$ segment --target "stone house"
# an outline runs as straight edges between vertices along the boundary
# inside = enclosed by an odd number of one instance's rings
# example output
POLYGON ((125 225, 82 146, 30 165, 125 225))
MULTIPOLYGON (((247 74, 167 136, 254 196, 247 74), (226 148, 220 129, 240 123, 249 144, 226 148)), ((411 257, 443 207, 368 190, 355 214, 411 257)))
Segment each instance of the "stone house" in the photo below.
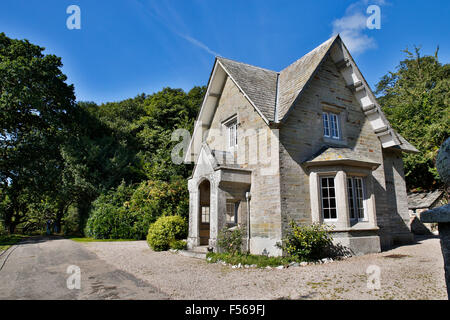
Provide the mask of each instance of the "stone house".
POLYGON ((305 224, 317 222, 334 225, 333 235, 334 241, 348 247, 355 255, 377 252, 394 244, 411 242, 412 235, 408 226, 409 216, 402 158, 402 152, 418 152, 404 138, 394 131, 384 115, 371 90, 340 37, 334 36, 280 72, 276 72, 223 58, 216 57, 206 93, 185 158, 185 162, 195 162, 195 167, 189 180, 190 204, 188 248, 193 249, 205 245, 215 250, 218 232, 225 227, 241 226, 245 232, 245 246, 250 253, 277 256, 283 254, 276 245, 286 234, 290 220, 305 224))

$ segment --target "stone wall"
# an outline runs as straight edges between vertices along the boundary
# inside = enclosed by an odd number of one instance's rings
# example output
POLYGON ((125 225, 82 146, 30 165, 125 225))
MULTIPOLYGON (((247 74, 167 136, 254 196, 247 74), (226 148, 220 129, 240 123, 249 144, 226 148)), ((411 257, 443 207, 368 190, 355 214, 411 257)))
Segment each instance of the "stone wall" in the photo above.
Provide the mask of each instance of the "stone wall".
MULTIPOLYGON (((343 78, 329 57, 324 62, 304 93, 302 97, 296 102, 280 132, 281 195, 283 230, 287 230, 287 224, 290 218, 302 223, 311 223, 311 211, 309 185, 309 176, 301 164, 317 152, 324 146, 338 146, 352 148, 366 158, 378 163, 382 163, 382 157, 381 144, 352 93, 347 87, 343 78), (341 131, 342 141, 332 141, 323 137, 322 110, 340 112, 341 131)), ((378 168, 373 174, 378 184, 383 188, 384 184, 383 169, 378 168)), ((379 204, 382 212, 382 199, 377 200, 377 213, 379 204)))
POLYGON ((400 151, 385 149, 383 152, 383 159, 386 182, 386 192, 387 214, 385 214, 385 221, 383 221, 383 226, 389 230, 389 234, 383 242, 384 247, 388 247, 397 244, 402 244, 411 242, 413 240, 413 236, 410 230, 409 225, 410 217, 408 208, 406 188, 403 164, 401 153, 400 151))
POLYGON ((264 251, 275 255, 281 252, 273 245, 281 239, 281 219, 280 200, 278 152, 279 144, 277 138, 273 135, 272 131, 230 78, 226 82, 215 114, 212 121, 211 128, 206 140, 212 150, 229 151, 227 143, 227 134, 223 122, 237 114, 238 130, 238 145, 235 155, 236 161, 241 168, 252 170, 251 183, 251 193, 250 212, 252 253, 260 254, 264 251))

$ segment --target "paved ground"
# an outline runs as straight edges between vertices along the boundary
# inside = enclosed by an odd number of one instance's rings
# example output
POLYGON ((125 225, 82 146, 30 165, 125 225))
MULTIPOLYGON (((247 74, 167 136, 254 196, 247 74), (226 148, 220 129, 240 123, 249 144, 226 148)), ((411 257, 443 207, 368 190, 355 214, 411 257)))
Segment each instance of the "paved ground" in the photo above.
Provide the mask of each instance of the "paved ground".
POLYGON ((167 299, 168 296, 155 287, 144 281, 99 259, 96 255, 78 243, 65 239, 40 237, 28 240, 10 248, 0 256, 0 299, 125 299, 167 299), (75 265, 79 267, 81 272, 81 289, 68 289, 67 280, 71 275, 66 272, 69 265, 75 265))
POLYGON ((11 248, 0 257, 0 299, 270 299, 446 299, 443 265, 438 238, 424 239, 413 245, 400 247, 393 250, 381 253, 352 258, 327 264, 277 270, 245 269, 232 269, 228 266, 209 264, 204 261, 167 252, 154 252, 149 249, 145 241, 131 242, 112 242, 78 243, 64 239, 36 238, 11 248), (81 289, 68 290, 67 285, 67 269, 68 265, 77 265, 81 271, 81 289), (366 272, 369 266, 378 266, 380 271, 380 289, 371 289, 367 288, 368 276, 366 272))
POLYGON ((175 299, 447 299, 444 278, 443 260, 438 237, 419 240, 415 245, 405 246, 381 253, 351 258, 327 264, 277 270, 245 269, 235 269, 217 264, 209 264, 204 261, 167 252, 152 252, 144 241, 134 242, 115 242, 111 243, 101 242, 83 244, 90 250, 119 269, 128 272, 162 290, 175 299), (378 266, 380 271, 380 289, 368 289, 368 277, 367 270, 368 266, 378 266))

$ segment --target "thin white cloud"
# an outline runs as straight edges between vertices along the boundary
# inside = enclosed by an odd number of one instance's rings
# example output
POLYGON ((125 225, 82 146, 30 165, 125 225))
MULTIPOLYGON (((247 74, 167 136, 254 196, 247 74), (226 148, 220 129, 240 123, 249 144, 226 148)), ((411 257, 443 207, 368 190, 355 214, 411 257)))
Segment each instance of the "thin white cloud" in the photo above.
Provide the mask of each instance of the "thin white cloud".
POLYGON ((183 20, 175 9, 168 2, 164 2, 164 8, 161 8, 161 3, 157 1, 150 1, 146 2, 151 8, 151 10, 147 10, 146 6, 137 0, 136 1, 142 9, 152 17, 155 18, 170 31, 174 34, 180 37, 195 46, 214 56, 219 56, 219 54, 212 50, 205 44, 199 40, 185 33, 181 33, 177 30, 186 30, 187 26, 185 25, 183 20))
POLYGON ((187 35, 179 34, 178 35, 186 40, 192 44, 204 50, 208 53, 214 56, 219 56, 219 54, 212 50, 207 46, 203 43, 198 40, 187 35))
POLYGON ((340 35, 350 52, 356 55, 377 47, 377 44, 374 38, 366 34, 367 30, 367 23, 368 15, 366 15, 367 7, 371 4, 375 4, 380 6, 387 3, 383 0, 372 0, 369 4, 369 0, 362 0, 357 2, 356 2, 347 7, 345 14, 342 18, 336 19, 332 22, 333 32, 332 30, 332 35, 340 34, 340 35))

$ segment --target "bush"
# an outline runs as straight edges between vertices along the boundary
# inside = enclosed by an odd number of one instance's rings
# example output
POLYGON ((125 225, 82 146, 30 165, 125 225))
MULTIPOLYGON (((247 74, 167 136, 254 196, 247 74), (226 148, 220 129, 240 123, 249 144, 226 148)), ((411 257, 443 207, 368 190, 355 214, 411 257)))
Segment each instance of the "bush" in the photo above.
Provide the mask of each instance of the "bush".
POLYGON ((176 250, 182 250, 186 249, 187 243, 185 240, 172 240, 169 244, 170 248, 176 250))
POLYGON ((291 257, 298 261, 305 260, 313 260, 323 258, 327 251, 332 245, 332 238, 330 233, 331 229, 327 226, 315 223, 311 225, 300 225, 291 220, 290 225, 291 229, 283 240, 282 244, 276 244, 279 247, 291 257))
POLYGON ((130 187, 122 183, 117 189, 101 195, 94 201, 92 210, 86 224, 85 233, 88 237, 92 237, 96 239, 140 239, 140 235, 135 233, 133 226, 140 218, 133 213, 128 207, 127 202, 131 196, 134 190, 130 187))
POLYGON ((150 226, 147 237, 147 241, 149 245, 153 250, 158 251, 162 251, 170 249, 170 244, 175 242, 173 240, 180 240, 185 238, 187 234, 187 224, 185 219, 180 216, 164 216, 157 219, 157 221, 150 226))
POLYGON ((136 239, 143 239, 147 236, 150 225, 156 221, 160 216, 171 216, 176 215, 184 217, 188 217, 189 207, 189 195, 185 181, 177 180, 172 182, 156 181, 149 180, 143 182, 136 188, 122 184, 116 189, 101 195, 95 200, 88 220, 86 224, 85 233, 88 237, 92 237, 98 239, 136 239))
POLYGON ((173 182, 155 181, 150 180, 141 183, 132 196, 129 203, 130 209, 139 219, 134 226, 134 232, 143 238, 147 235, 150 225, 156 221, 161 216, 167 216, 178 215, 187 219, 189 211, 189 195, 186 182, 179 180, 173 182))
POLYGON ((239 227, 235 227, 230 229, 226 228, 222 229, 219 233, 217 240, 217 244, 220 249, 225 252, 229 253, 233 255, 241 253, 243 232, 239 227))

